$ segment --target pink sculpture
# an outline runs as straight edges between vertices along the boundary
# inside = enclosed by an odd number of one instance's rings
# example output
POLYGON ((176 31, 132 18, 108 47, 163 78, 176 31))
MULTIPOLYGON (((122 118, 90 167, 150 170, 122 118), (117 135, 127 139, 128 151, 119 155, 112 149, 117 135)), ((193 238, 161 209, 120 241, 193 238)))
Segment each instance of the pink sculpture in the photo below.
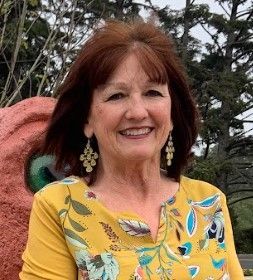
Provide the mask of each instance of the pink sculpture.
POLYGON ((45 97, 33 97, 22 101, 10 107, 6 108, 0 109, 0 221, 1 225, 0 238, 0 279, 16 280, 19 279, 18 274, 21 269, 22 263, 21 256, 26 244, 29 218, 33 198, 33 194, 25 182, 25 163, 31 153, 38 147, 41 140, 42 134, 45 129, 56 102, 55 98, 45 97))

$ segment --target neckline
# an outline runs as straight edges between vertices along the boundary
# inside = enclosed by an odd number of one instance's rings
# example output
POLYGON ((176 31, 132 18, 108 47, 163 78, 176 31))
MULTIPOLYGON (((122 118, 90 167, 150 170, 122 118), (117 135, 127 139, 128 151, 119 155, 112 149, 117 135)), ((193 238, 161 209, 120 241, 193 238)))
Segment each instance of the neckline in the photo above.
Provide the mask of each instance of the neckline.
MULTIPOLYGON (((82 178, 79 177, 80 181, 85 189, 86 192, 92 194, 89 200, 93 200, 98 206, 99 211, 100 211, 104 214, 109 216, 110 218, 111 216, 114 221, 125 220, 131 220, 141 222, 143 223, 150 229, 149 223, 140 215, 137 213, 133 211, 115 211, 107 207, 97 196, 93 191, 82 178)), ((159 222, 155 238, 151 235, 151 230, 149 234, 150 241, 152 244, 156 244, 158 240, 159 232, 161 230, 164 225, 162 220, 163 210, 168 211, 174 208, 179 207, 177 205, 180 200, 180 196, 182 196, 183 191, 181 191, 185 188, 183 186, 185 179, 184 181, 184 176, 180 176, 179 185, 177 191, 170 197, 164 201, 160 203, 160 211, 159 222)))
MULTIPOLYGON (((105 205, 103 201, 99 199, 99 197, 92 189, 92 187, 89 187, 83 178, 74 176, 72 176, 78 178, 83 185, 86 191, 92 194, 94 194, 89 198, 87 198, 93 200, 106 212, 117 218, 122 217, 131 217, 141 221, 147 224, 143 218, 138 214, 133 211, 129 210, 130 211, 124 210, 126 211, 116 211, 111 209, 105 205)), ((162 207, 166 205, 168 207, 174 207, 174 204, 178 201, 183 189, 184 189, 183 184, 184 186, 184 176, 180 175, 179 185, 177 191, 170 197, 164 201, 161 202, 160 205, 162 207)))

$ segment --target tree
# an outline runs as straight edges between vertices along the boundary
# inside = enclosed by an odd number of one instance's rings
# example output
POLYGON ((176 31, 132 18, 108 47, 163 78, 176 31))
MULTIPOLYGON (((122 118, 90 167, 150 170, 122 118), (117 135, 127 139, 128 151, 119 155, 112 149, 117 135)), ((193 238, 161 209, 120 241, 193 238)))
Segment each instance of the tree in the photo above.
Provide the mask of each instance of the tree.
POLYGON ((201 142, 203 147, 201 157, 197 159, 195 166, 197 170, 202 169, 202 174, 195 171, 194 176, 201 176, 202 180, 207 178, 218 186, 227 194, 234 190, 234 185, 252 188, 252 167, 253 147, 252 136, 246 136, 243 129, 246 122, 252 121, 237 117, 253 108, 253 90, 252 75, 253 53, 252 31, 253 23, 253 7, 246 4, 247 0, 230 0, 216 1, 224 12, 224 14, 211 13, 207 5, 196 5, 194 0, 186 0, 186 5, 183 10, 175 11, 166 7, 158 12, 159 17, 167 31, 172 34, 178 45, 179 53, 186 65, 193 91, 198 102, 202 117, 201 142), (210 37, 211 41, 205 44, 205 50, 200 42, 191 35, 191 30, 197 25, 201 25, 203 29, 210 37), (203 174, 203 166, 207 173, 203 174))
MULTIPOLYGON (((252 18, 253 12, 253 6, 241 10, 240 8, 247 2, 244 0, 225 1, 217 1, 226 12, 224 15, 210 14, 207 24, 214 29, 217 29, 215 33, 208 32, 211 36, 213 42, 206 45, 208 52, 202 61, 204 67, 210 71, 211 75, 206 81, 204 91, 209 97, 210 102, 209 106, 205 106, 205 115, 208 122, 206 127, 202 136, 208 144, 216 144, 217 148, 215 156, 218 162, 222 163, 216 175, 216 181, 224 192, 229 193, 235 181, 240 180, 240 183, 247 186, 252 182, 252 174, 243 172, 246 168, 251 169, 252 165, 250 164, 253 154, 253 146, 252 137, 246 137, 243 128, 244 120, 237 117, 253 108, 253 86, 251 72, 252 74, 253 54, 252 30, 253 24, 252 18), (248 160, 244 160, 242 166, 242 155, 247 156, 248 160), (226 38, 223 42, 220 37, 226 38), (248 176, 251 178, 250 182, 248 176)), ((207 149, 205 155, 209 154, 207 149)), ((203 27, 206 29, 203 23, 203 27)))
POLYGON ((37 95, 54 96, 54 90, 65 77, 69 64, 73 59, 80 47, 94 27, 101 19, 108 18, 117 18, 124 19, 130 15, 137 17, 141 8, 152 9, 151 4, 140 4, 130 0, 105 1, 95 0, 84 1, 78 0, 63 0, 65 1, 53 0, 46 1, 40 0, 1 0, 0 5, 0 14, 2 19, 0 23, 0 63, 1 67, 0 72, 0 107, 8 106, 22 99, 37 95))

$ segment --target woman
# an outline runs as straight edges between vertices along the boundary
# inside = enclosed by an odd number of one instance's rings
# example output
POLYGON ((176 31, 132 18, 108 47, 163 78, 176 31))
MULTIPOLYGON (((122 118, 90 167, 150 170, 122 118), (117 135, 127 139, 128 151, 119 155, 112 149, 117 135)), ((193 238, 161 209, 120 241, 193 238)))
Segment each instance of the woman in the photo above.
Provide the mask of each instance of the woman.
POLYGON ((44 152, 56 155, 56 168, 61 169, 67 166, 69 173, 75 175, 49 185, 36 194, 31 215, 28 243, 23 256, 24 266, 20 275, 21 279, 158 279, 244 279, 235 251, 230 221, 224 194, 218 189, 207 183, 182 177, 181 173, 186 164, 197 135, 197 111, 189 90, 182 67, 176 55, 171 41, 165 34, 150 23, 136 22, 132 23, 108 22, 103 26, 96 30, 84 46, 59 91, 60 96, 47 132, 44 148, 44 152))

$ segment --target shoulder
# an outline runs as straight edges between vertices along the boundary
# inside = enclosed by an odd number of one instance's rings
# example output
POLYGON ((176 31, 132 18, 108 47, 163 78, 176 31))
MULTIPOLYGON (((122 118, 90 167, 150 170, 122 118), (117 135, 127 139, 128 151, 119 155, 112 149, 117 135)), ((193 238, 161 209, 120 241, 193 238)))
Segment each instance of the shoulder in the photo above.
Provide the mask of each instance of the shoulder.
POLYGON ((45 201, 48 205, 56 206, 56 208, 61 207, 61 205, 65 203, 67 197, 79 197, 83 193, 85 188, 87 187, 85 183, 81 178, 73 176, 71 176, 58 181, 53 182, 49 184, 48 184, 35 194, 35 200, 45 201))
POLYGON ((223 199, 225 199, 225 195, 224 194, 220 189, 213 185, 207 182, 199 180, 193 179, 183 176, 182 176, 180 181, 180 185, 182 189, 186 192, 187 196, 193 200, 199 200, 214 196, 218 196, 223 199))

